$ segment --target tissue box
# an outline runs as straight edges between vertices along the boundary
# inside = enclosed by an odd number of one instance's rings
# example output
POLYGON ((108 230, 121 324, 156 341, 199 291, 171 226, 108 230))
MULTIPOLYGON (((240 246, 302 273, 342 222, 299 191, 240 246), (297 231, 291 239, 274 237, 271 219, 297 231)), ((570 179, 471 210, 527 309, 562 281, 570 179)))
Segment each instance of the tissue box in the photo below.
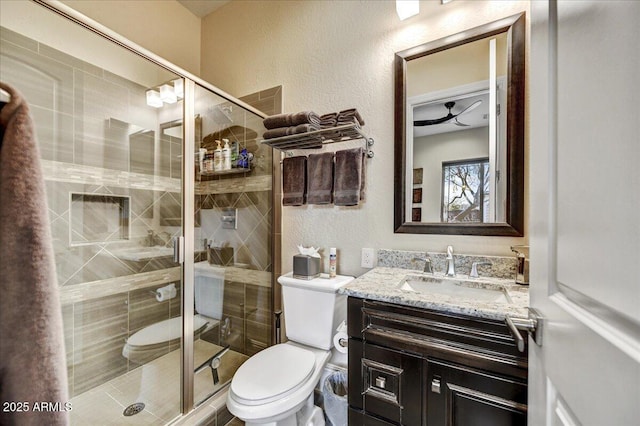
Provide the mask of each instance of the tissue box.
POLYGON ((209 264, 226 266, 234 264, 234 251, 233 247, 212 247, 208 249, 208 260, 209 264))
POLYGON ((293 276, 294 278, 310 280, 316 278, 320 275, 320 258, 303 255, 299 254, 293 256, 293 276))

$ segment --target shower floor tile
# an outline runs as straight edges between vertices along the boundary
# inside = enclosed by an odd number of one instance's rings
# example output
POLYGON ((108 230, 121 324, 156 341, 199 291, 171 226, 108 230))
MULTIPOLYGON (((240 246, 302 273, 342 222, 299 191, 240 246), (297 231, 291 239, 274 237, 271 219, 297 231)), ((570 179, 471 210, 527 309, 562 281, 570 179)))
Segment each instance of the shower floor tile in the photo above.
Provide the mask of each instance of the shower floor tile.
MULTIPOLYGON (((180 414, 180 350, 175 350, 140 367, 86 392, 72 398, 71 425, 142 425, 151 424, 156 425, 170 422, 180 414), (123 412, 127 406, 139 402, 145 403, 145 409, 139 413, 129 417, 124 416, 123 412)), ((229 381, 237 369, 249 357, 233 351, 229 351, 222 357, 222 365, 218 370, 220 382, 214 387, 211 371, 207 368, 194 376, 194 402, 197 404, 206 398, 229 381)), ((196 340, 194 344, 194 365, 198 366, 222 348, 202 340, 196 340)))

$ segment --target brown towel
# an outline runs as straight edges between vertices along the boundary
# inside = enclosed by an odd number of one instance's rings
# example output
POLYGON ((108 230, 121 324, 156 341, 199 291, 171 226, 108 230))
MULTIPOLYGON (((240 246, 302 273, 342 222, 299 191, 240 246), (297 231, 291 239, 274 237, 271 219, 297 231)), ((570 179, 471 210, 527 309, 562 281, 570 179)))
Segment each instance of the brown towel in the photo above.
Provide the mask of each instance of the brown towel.
POLYGON ((343 110, 338 113, 338 125, 345 124, 356 123, 361 126, 365 124, 363 119, 355 107, 350 109, 343 110))
POLYGON ((334 204, 340 206, 349 206, 358 205, 361 195, 361 190, 363 187, 362 179, 363 153, 363 147, 338 151, 335 154, 334 200, 334 204))
POLYGON ((284 127, 275 128, 267 130, 263 133, 263 139, 271 139, 290 135, 306 133, 320 129, 320 126, 315 124, 301 124, 296 126, 284 127))
POLYGON ((333 172, 334 154, 331 152, 316 154, 310 154, 308 158, 307 175, 308 190, 307 191, 307 200, 308 204, 329 204, 332 202, 333 182, 333 172))
POLYGON ((336 113, 330 113, 328 114, 322 115, 320 118, 320 124, 322 128, 328 128, 335 127, 337 124, 337 120, 338 114, 336 113))
POLYGON ((302 124, 311 124, 320 125, 320 118, 314 111, 303 111, 305 112, 279 114, 268 117, 263 120, 263 124, 266 129, 273 129, 283 127, 290 127, 302 124))
POLYGON ((0 111, 0 126, 4 131, 0 156, 0 394, 1 402, 29 402, 29 410, 22 412, 4 410, 0 411, 0 424, 41 425, 68 425, 68 414, 64 409, 68 399, 66 362, 61 311, 43 177, 33 124, 27 104, 18 91, 0 82, 0 88, 9 93, 11 100, 0 111), (37 411, 33 409, 35 402, 59 403, 62 411, 37 411))
POLYGON ((288 157, 283 160, 283 175, 282 180, 283 200, 282 202, 283 206, 297 206, 304 205, 306 201, 306 180, 307 158, 304 156, 298 156, 294 157, 288 157))

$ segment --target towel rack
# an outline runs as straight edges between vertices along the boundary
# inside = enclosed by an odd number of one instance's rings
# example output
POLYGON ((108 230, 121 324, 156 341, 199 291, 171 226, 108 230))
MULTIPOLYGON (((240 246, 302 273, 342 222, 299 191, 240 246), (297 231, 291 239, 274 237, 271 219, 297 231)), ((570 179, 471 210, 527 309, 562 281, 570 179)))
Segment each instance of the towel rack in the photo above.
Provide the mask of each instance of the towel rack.
POLYGON ((283 151, 298 149, 307 149, 320 148, 326 144, 344 142, 353 140, 364 139, 366 147, 365 146, 367 158, 374 158, 374 152, 369 148, 374 144, 374 140, 365 134, 357 123, 352 123, 298 134, 284 136, 282 137, 263 140, 260 142, 276 149, 283 151))

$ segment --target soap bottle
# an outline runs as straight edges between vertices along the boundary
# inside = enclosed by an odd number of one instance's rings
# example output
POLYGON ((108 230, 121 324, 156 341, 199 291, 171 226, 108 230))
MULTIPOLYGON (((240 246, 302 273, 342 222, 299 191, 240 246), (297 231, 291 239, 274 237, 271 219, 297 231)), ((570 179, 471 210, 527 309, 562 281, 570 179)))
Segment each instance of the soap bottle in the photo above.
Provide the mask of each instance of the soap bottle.
POLYGON ((234 168, 238 167, 237 163, 239 158, 239 141, 235 141, 231 143, 231 167, 234 168))
POLYGON ((230 170, 231 168, 231 154, 230 150, 229 141, 228 139, 223 139, 224 143, 224 147, 222 149, 222 153, 223 165, 222 169, 225 170, 230 170))
POLYGON ((337 255, 336 248, 330 248, 329 251, 329 277, 331 278, 335 278, 336 276, 336 271, 337 255))
POLYGON ((214 151, 214 171, 219 171, 223 170, 223 165, 222 150, 220 144, 222 143, 218 140, 216 140, 217 146, 215 150, 214 151))

